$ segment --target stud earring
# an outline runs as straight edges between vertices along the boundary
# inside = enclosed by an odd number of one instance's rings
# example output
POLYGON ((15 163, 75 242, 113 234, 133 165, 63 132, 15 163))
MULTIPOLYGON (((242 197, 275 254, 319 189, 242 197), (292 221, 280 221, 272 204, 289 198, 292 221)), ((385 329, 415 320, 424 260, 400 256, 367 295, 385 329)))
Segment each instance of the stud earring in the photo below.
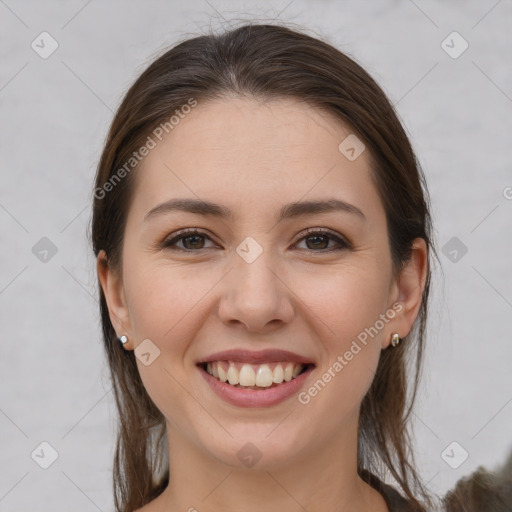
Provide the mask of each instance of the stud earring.
POLYGON ((123 335, 119 337, 119 341, 124 345, 128 342, 128 337, 125 335, 123 335))
POLYGON ((401 339, 397 333, 394 333, 391 338, 391 344, 394 348, 395 347, 401 342, 401 339))

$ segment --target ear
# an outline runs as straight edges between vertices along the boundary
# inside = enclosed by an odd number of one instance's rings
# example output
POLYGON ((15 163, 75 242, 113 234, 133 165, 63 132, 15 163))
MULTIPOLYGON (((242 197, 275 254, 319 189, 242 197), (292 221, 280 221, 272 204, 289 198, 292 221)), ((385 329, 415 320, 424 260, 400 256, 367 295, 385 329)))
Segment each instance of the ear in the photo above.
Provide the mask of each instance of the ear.
POLYGON ((402 308, 397 313, 395 317, 389 325, 391 331, 386 335, 382 341, 382 349, 386 348, 390 345, 392 333, 396 333, 402 338, 406 336, 410 331, 421 307, 423 290, 425 285, 428 268, 428 253, 425 240, 421 238, 417 238, 413 242, 411 257, 402 270, 398 279, 393 283, 390 295, 394 299, 391 305, 397 302, 401 304, 402 308))
POLYGON ((131 331, 131 325, 129 313, 126 303, 123 285, 120 273, 108 267, 108 263, 107 256, 104 250, 100 250, 97 259, 97 270, 98 276, 108 307, 110 319, 118 338, 122 335, 127 335, 129 341, 124 344, 124 348, 129 350, 134 348, 132 338, 130 335, 131 331))

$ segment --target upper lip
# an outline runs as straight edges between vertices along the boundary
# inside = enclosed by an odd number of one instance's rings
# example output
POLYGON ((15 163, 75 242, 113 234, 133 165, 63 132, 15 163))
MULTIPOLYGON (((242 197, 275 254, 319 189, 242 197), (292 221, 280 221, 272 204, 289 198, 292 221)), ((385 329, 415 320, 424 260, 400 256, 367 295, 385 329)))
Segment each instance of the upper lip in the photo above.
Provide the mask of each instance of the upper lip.
POLYGON ((252 364, 259 364, 273 362, 295 362, 305 364, 314 364, 312 360, 306 357, 289 351, 277 349, 270 349, 255 351, 236 349, 232 349, 212 354, 197 362, 197 364, 225 360, 236 362, 240 362, 252 364))

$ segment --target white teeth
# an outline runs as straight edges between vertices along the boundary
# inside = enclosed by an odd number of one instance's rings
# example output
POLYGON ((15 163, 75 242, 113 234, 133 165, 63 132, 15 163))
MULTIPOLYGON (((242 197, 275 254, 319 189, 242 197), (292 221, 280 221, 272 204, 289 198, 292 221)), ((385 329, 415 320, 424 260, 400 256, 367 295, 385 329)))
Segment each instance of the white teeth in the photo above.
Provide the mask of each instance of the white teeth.
POLYGON ((277 365, 274 369, 273 376, 273 382, 275 383, 279 383, 283 382, 284 378, 284 371, 281 365, 277 365))
POLYGON ((232 361, 227 362, 216 361, 206 363, 206 370, 208 373, 222 382, 227 382, 231 385, 235 386, 268 388, 274 384, 279 384, 284 381, 289 382, 300 375, 304 368, 303 364, 289 362, 287 363, 277 363, 254 365, 246 363, 241 365, 232 361), (226 372, 226 362, 229 366, 226 372), (272 371, 271 366, 275 365, 272 371))
POLYGON ((256 377, 256 385, 259 387, 270 387, 273 383, 273 374, 268 365, 263 363, 258 370, 256 377))
POLYGON ((239 383, 239 373, 232 362, 231 362, 228 370, 227 375, 228 380, 230 385, 235 385, 239 383))
POLYGON ((239 382, 241 386, 256 386, 256 375, 252 367, 248 364, 244 364, 240 371, 239 378, 239 382))
POLYGON ((217 367, 217 369, 219 377, 218 377, 222 382, 226 382, 228 378, 227 375, 226 371, 224 369, 220 364, 214 363, 212 364, 217 367))
POLYGON ((300 373, 302 370, 303 369, 299 366, 295 366, 293 369, 292 376, 292 378, 296 378, 300 373))
POLYGON ((284 372, 284 380, 287 382, 291 381, 293 376, 293 365, 292 363, 288 363, 284 372))

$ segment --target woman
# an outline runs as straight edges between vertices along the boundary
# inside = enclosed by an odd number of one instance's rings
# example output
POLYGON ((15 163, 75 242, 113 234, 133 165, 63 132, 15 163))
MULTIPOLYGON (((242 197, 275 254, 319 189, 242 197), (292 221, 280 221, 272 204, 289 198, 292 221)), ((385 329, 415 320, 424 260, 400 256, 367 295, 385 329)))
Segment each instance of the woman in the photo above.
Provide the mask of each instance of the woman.
POLYGON ((128 91, 113 121, 97 171, 92 228, 99 281, 103 330, 119 414, 119 432, 114 468, 116 510, 125 512, 259 510, 425 511, 434 505, 414 467, 407 422, 415 397, 424 349, 433 248, 427 188, 410 143, 384 92, 355 61, 326 43, 284 26, 253 24, 215 36, 202 36, 184 41, 153 62, 128 91), (385 471, 394 476, 397 486, 384 485, 385 471), (406 360, 415 363, 410 380, 406 360))

